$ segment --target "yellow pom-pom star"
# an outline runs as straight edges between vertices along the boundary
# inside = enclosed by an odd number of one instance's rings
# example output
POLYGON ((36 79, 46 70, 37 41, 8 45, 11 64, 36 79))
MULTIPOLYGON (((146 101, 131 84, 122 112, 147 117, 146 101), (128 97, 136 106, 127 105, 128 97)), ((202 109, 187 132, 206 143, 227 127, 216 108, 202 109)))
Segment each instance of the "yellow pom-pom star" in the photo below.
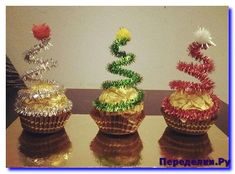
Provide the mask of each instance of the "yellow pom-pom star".
POLYGON ((130 41, 131 39, 131 34, 129 30, 123 27, 121 27, 117 33, 116 36, 116 40, 125 40, 130 41))

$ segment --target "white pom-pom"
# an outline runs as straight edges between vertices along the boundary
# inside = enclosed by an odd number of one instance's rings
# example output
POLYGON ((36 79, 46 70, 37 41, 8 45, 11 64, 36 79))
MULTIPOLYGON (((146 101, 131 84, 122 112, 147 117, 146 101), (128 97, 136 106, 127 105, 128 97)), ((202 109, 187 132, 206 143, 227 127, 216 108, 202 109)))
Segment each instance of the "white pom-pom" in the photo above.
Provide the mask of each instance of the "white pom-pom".
POLYGON ((196 38, 196 41, 201 44, 207 44, 211 45, 216 46, 216 44, 212 42, 212 38, 210 32, 206 29, 202 27, 202 28, 200 27, 194 34, 196 38))

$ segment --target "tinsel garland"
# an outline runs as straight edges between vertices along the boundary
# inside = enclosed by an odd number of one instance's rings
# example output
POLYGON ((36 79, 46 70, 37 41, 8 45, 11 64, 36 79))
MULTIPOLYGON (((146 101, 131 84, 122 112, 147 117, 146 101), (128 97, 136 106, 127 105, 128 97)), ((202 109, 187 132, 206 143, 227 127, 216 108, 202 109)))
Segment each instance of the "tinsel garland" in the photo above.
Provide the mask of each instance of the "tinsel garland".
POLYGON ((27 71, 26 72, 23 76, 22 78, 27 81, 42 81, 42 74, 47 71, 54 67, 56 67, 56 63, 58 63, 52 59, 48 59, 44 60, 40 57, 37 57, 38 53, 43 50, 47 50, 53 45, 49 42, 50 40, 50 38, 46 38, 42 40, 37 44, 33 46, 34 47, 26 51, 24 60, 30 64, 33 63, 37 65, 36 67, 27 71))
POLYGON ((192 63, 188 63, 180 61, 177 66, 178 70, 188 74, 196 78, 200 81, 200 83, 190 82, 186 81, 178 80, 171 81, 169 85, 170 85, 171 89, 173 89, 179 91, 183 91, 188 93, 197 94, 210 93, 214 87, 214 82, 208 77, 208 73, 211 73, 214 69, 214 64, 210 57, 204 55, 201 51, 203 49, 205 50, 214 44, 213 43, 209 41, 205 43, 200 43, 196 41, 190 44, 188 48, 189 56, 190 56, 200 63, 201 64, 192 63))
POLYGON ((120 51, 121 47, 126 45, 129 40, 130 42, 130 35, 129 31, 125 28, 120 28, 120 29, 117 34, 116 38, 110 47, 111 54, 118 58, 118 60, 111 62, 113 63, 108 64, 107 69, 110 73, 119 75, 125 77, 127 77, 127 79, 123 79, 114 81, 110 81, 110 80, 103 82, 102 87, 104 90, 112 87, 119 88, 126 88, 131 87, 136 89, 138 93, 137 97, 134 99, 124 102, 113 104, 102 102, 97 99, 94 103, 95 107, 100 110, 111 112, 115 112, 124 111, 132 108, 138 104, 143 100, 144 95, 143 91, 136 88, 136 85, 142 81, 142 77, 137 73, 131 70, 123 69, 122 66, 126 66, 131 64, 131 63, 135 62, 135 55, 132 53, 127 53, 124 51, 120 51))
POLYGON ((36 65, 35 67, 29 70, 23 75, 22 79, 26 81, 32 82, 35 84, 40 84, 44 83, 49 85, 51 87, 49 88, 43 88, 36 90, 27 90, 29 91, 24 90, 19 92, 19 97, 35 98, 47 98, 55 94, 63 91, 62 87, 54 82, 56 81, 51 81, 44 79, 43 78, 43 73, 44 73, 55 67, 56 67, 57 61, 55 61, 51 58, 52 59, 43 59, 42 57, 38 57, 39 53, 44 50, 44 51, 49 50, 49 49, 52 45, 50 42, 51 38, 50 37, 50 30, 49 26, 45 24, 40 24, 42 25, 34 25, 32 29, 34 36, 39 42, 39 43, 35 45, 31 48, 25 52, 25 56, 24 59, 27 63, 36 65))
POLYGON ((36 99, 37 98, 44 98, 49 97, 57 93, 63 92, 63 88, 54 81, 53 80, 49 80, 43 79, 43 73, 50 70, 52 68, 56 67, 57 61, 55 61, 51 58, 52 59, 45 59, 45 60, 41 57, 37 57, 39 52, 43 50, 48 50, 52 45, 50 42, 50 36, 49 38, 45 38, 41 40, 38 44, 34 45, 33 48, 30 49, 26 51, 24 59, 27 63, 32 64, 36 64, 36 67, 27 71, 26 72, 22 77, 23 80, 36 83, 42 83, 51 84, 51 86, 50 90, 47 88, 33 91, 31 90, 25 91, 27 90, 19 91, 19 97, 26 97, 30 99, 32 98, 36 99))
POLYGON ((204 55, 201 51, 203 49, 205 50, 211 46, 216 46, 211 40, 210 32, 203 28, 199 28, 199 30, 195 34, 197 40, 193 42, 188 46, 189 55, 201 64, 192 63, 188 63, 180 61, 177 66, 177 69, 190 75, 198 79, 201 82, 199 83, 176 80, 170 82, 170 87, 178 92, 186 93, 190 95, 194 95, 194 94, 199 96, 204 94, 208 94, 211 98, 213 102, 213 106, 206 110, 188 109, 186 110, 179 108, 174 107, 170 104, 169 97, 165 98, 162 103, 162 108, 165 113, 169 115, 173 115, 185 121, 188 120, 207 120, 215 116, 215 114, 219 109, 219 100, 217 96, 213 94, 214 83, 208 76, 214 69, 214 64, 210 57, 204 55))
POLYGON ((41 51, 45 51, 49 49, 52 45, 50 42, 50 29, 48 25, 44 24, 40 24, 38 25, 34 25, 32 29, 33 34, 35 38, 40 42, 25 52, 25 56, 24 59, 27 63, 31 64, 35 64, 34 68, 27 71, 22 77, 23 80, 31 83, 30 87, 18 91, 18 96, 15 105, 15 109, 17 113, 24 115, 37 115, 50 116, 55 115, 59 113, 70 111, 72 107, 72 103, 68 100, 64 94, 64 88, 52 80, 43 79, 43 73, 50 70, 56 66, 57 62, 52 59, 43 59, 42 57, 38 57, 38 55, 41 51), (46 104, 43 110, 41 107, 36 108, 36 104, 39 106, 42 102, 49 103, 47 106, 46 104), (30 101, 33 101, 34 104, 30 105, 30 101), (59 100, 55 101, 56 98, 59 98, 59 100))
POLYGON ((125 79, 114 81, 105 81, 102 85, 103 89, 107 89, 111 87, 117 87, 115 88, 126 87, 131 87, 135 86, 142 81, 142 77, 137 73, 131 70, 129 70, 121 68, 122 66, 126 66, 131 64, 131 63, 135 62, 135 55, 132 53, 127 53, 124 51, 120 51, 120 47, 126 45, 128 40, 115 40, 111 46, 110 48, 112 55, 120 59, 114 61, 110 64, 108 64, 107 69, 110 73, 117 74, 121 76, 127 77, 129 79, 125 79))

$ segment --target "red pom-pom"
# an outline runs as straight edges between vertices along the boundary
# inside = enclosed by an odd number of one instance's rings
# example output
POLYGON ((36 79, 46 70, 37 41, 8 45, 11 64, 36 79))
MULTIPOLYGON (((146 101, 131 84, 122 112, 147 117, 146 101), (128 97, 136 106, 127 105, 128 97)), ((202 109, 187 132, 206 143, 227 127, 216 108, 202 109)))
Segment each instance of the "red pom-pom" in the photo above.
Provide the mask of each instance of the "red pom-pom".
POLYGON ((48 25, 44 23, 45 24, 33 25, 33 26, 32 30, 33 34, 36 39, 41 40, 48 38, 50 35, 50 31, 51 31, 49 26, 48 25))

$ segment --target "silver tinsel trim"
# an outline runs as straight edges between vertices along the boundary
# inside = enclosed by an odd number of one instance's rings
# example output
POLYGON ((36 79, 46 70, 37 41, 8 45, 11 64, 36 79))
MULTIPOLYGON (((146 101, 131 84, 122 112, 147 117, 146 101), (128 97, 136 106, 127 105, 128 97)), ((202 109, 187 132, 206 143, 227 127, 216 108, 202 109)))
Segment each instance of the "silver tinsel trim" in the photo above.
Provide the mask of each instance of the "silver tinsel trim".
POLYGON ((42 74, 46 71, 50 70, 51 68, 56 67, 57 61, 52 60, 54 59, 44 60, 40 57, 41 58, 36 57, 38 53, 42 50, 48 50, 50 46, 52 46, 53 45, 49 42, 51 38, 47 38, 43 40, 39 43, 40 44, 34 45, 34 47, 25 52, 25 58, 24 58, 29 64, 34 63, 38 65, 34 68, 27 71, 26 72, 23 76, 23 80, 32 81, 41 81, 42 79, 42 74))
POLYGON ((68 112, 72 110, 72 103, 69 99, 67 103, 64 107, 53 108, 55 107, 51 108, 35 109, 23 105, 21 100, 17 99, 15 106, 15 111, 19 114, 21 114, 25 116, 49 116, 49 117, 60 114, 68 112))
POLYGON ((72 103, 69 99, 63 106, 48 107, 46 106, 43 108, 35 108, 31 106, 24 105, 23 102, 28 99, 29 100, 36 100, 40 102, 40 100, 45 98, 49 98, 52 96, 57 95, 64 94, 64 88, 56 83, 55 81, 51 81, 43 79, 42 78, 42 74, 47 71, 54 67, 56 67, 57 62, 52 59, 44 60, 40 57, 39 59, 37 56, 38 53, 43 50, 48 50, 50 46, 52 46, 53 45, 49 42, 51 38, 48 38, 41 40, 39 44, 35 45, 34 46, 34 47, 26 51, 24 59, 30 64, 33 63, 37 65, 35 68, 29 70, 23 75, 22 79, 31 82, 36 82, 35 86, 37 89, 37 85, 46 84, 51 85, 50 87, 42 88, 44 87, 39 88, 36 90, 32 90, 32 88, 24 89, 18 91, 18 97, 15 104, 15 111, 19 114, 26 116, 49 116, 49 117, 60 114, 64 113, 69 112, 72 110, 72 103))

